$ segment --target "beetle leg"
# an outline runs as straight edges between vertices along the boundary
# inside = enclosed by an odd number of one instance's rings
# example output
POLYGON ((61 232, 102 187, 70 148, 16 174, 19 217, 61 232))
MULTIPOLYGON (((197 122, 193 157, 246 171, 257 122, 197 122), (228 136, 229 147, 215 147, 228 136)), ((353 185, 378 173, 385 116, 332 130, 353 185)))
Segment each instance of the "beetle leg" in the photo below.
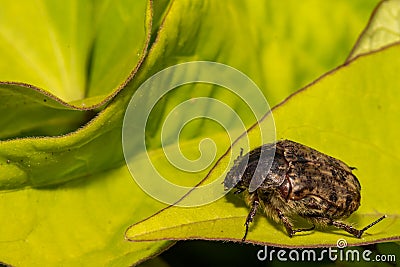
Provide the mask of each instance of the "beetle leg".
POLYGON ((289 220, 287 218, 282 212, 281 210, 277 209, 276 209, 279 219, 281 220, 285 227, 288 233, 289 237, 292 237, 294 233, 293 232, 293 226, 289 220))
POLYGON ((360 238, 363 232, 360 231, 362 230, 359 230, 350 225, 344 223, 339 221, 331 221, 331 225, 335 226, 336 227, 344 230, 349 233, 358 238, 360 238))
POLYGON ((293 229, 293 225, 288 219, 282 212, 281 210, 277 209, 276 209, 279 219, 281 220, 285 227, 288 233, 289 237, 292 237, 295 233, 299 232, 310 231, 315 229, 315 225, 313 223, 313 226, 309 228, 305 228, 293 229))
POLYGON ((331 223, 334 226, 342 229, 349 233, 358 238, 362 238, 361 237, 365 231, 373 226, 385 218, 386 218, 386 215, 383 215, 383 216, 373 222, 367 226, 360 230, 357 229, 350 225, 348 225, 342 222, 332 220, 331 223))
POLYGON ((246 228, 245 233, 242 239, 242 242, 244 242, 248 233, 249 225, 253 220, 254 216, 255 216, 260 203, 259 200, 257 193, 254 193, 250 211, 246 219, 246 220, 245 224, 244 224, 246 228))

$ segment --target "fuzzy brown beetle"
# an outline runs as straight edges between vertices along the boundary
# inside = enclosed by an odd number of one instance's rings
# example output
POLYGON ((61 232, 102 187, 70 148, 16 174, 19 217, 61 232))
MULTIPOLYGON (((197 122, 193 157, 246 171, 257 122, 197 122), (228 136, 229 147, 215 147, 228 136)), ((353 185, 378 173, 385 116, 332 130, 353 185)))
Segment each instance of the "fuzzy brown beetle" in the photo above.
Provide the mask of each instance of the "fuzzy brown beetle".
POLYGON ((341 161, 304 145, 288 140, 283 140, 270 144, 266 144, 251 151, 247 154, 239 156, 225 178, 224 183, 225 189, 237 189, 235 195, 245 191, 247 202, 251 208, 245 223, 245 233, 242 241, 245 241, 248 231, 249 225, 253 220, 259 207, 263 208, 266 214, 278 222, 282 222, 290 238, 297 232, 314 230, 315 225, 327 226, 331 225, 344 230, 356 237, 360 238, 365 231, 385 218, 386 214, 360 230, 337 220, 349 217, 360 205, 360 193, 361 187, 359 181, 351 171, 355 168, 350 167, 341 161), (314 226, 308 228, 294 229, 290 218, 294 216, 299 216, 304 218, 314 226), (249 186, 253 178, 260 179, 259 186, 253 191, 249 190, 249 186), (267 172, 264 166, 272 166, 267 172))

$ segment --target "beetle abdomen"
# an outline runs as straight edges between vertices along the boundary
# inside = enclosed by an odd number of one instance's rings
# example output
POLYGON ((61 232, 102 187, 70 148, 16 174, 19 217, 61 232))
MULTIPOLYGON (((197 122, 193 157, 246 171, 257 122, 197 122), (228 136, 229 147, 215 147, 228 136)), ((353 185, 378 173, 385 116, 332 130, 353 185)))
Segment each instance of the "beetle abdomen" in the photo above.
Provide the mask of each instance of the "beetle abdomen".
POLYGON ((288 196, 288 199, 296 201, 313 196, 312 201, 310 200, 309 208, 315 207, 315 200, 321 204, 317 209, 325 213, 327 217, 337 218, 342 217, 346 217, 358 209, 360 202, 360 187, 357 178, 346 170, 325 163, 321 164, 318 162, 292 162, 290 169, 287 175, 291 187, 291 191, 288 196))

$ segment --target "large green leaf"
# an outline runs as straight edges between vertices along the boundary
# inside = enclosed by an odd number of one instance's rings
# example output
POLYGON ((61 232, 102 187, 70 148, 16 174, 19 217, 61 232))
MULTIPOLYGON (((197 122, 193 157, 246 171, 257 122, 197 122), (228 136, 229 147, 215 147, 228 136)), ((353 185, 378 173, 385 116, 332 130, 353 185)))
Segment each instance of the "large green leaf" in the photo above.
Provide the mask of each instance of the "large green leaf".
MULTIPOLYGON (((34 187, 60 183, 89 175, 109 169, 122 164, 123 160, 121 141, 121 128, 124 111, 124 104, 129 100, 131 92, 128 88, 126 93, 122 95, 92 120, 86 126, 64 136, 14 139, 0 142, 0 188, 5 189, 14 189, 29 186, 34 187), (103 146, 104 142, 110 146, 103 146)), ((3 95, 3 109, 8 110, 13 107, 17 110, 14 114, 23 118, 14 121, 10 126, 9 132, 5 131, 4 136, 9 138, 11 133, 16 133, 37 131, 38 124, 43 123, 42 128, 53 122, 61 123, 65 120, 74 122, 73 128, 65 122, 64 126, 76 129, 77 119, 82 119, 81 124, 86 121, 85 117, 92 118, 92 114, 84 114, 78 111, 70 111, 75 107, 62 101, 58 98, 34 87, 23 84, 3 83, 0 91, 3 95)), ((146 14, 151 17, 151 12, 135 7, 141 11, 141 17, 144 23, 146 14)), ((3 126, 13 117, 3 115, 3 126)), ((135 83, 131 84, 129 88, 136 88, 142 79, 138 79, 135 83)), ((142 28, 149 30, 149 22, 142 28)), ((121 9, 118 4, 112 8, 121 9)), ((117 49, 114 47, 105 47, 105 49, 117 49)), ((84 104, 80 109, 87 109, 84 104)), ((121 14, 118 14, 115 18, 120 18, 121 14)), ((127 56, 133 52, 129 50, 127 56)), ((129 27, 129 22, 125 27, 129 27)), ((127 69, 125 65, 122 69, 127 69)))
POLYGON ((65 134, 75 130, 92 118, 97 111, 92 109, 102 106, 120 91, 136 72, 146 53, 149 41, 152 15, 150 7, 146 10, 146 1, 125 2, 121 1, 71 1, 67 2, 39 1, 35 2, 27 1, 16 3, 12 1, 3 1, 0 13, 0 21, 5 27, 0 28, 0 80, 0 84, 1 114, 8 114, 0 117, 0 127, 5 130, 0 133, 0 139, 28 136, 51 136, 65 134))
POLYGON ((399 25, 400 17, 400 0, 384 0, 377 6, 371 17, 368 25, 360 36, 349 57, 348 56, 348 60, 352 59, 358 55, 382 48, 383 47, 399 41, 400 41, 400 29, 399 25))
MULTIPOLYGON (((231 57, 231 53, 240 54, 240 46, 235 46, 232 50, 222 49, 231 39, 222 38, 220 32, 226 32, 232 25, 227 22, 244 20, 240 3, 236 9, 229 9, 230 13, 222 17, 218 15, 227 7, 219 2, 189 2, 175 2, 169 10, 172 15, 166 16, 159 35, 155 40, 147 60, 134 81, 102 112, 85 127, 64 137, 23 139, 0 142, 0 157, 5 164, 0 165, 1 184, 6 188, 13 188, 21 186, 42 186, 48 184, 54 184, 78 178, 104 170, 123 161, 121 146, 110 144, 110 147, 100 145, 112 140, 116 145, 120 140, 120 136, 124 107, 129 100, 133 90, 143 81, 152 74, 168 65, 194 59, 211 59, 226 63, 239 69, 247 69, 252 74, 252 68, 259 69, 248 62, 249 56, 258 57, 250 53, 244 57, 231 57), (205 42, 204 40, 213 40, 212 46, 197 46, 198 40, 205 42), (178 30, 181 38, 176 46, 178 30), (218 28, 212 27, 217 24, 222 26, 218 28), (186 16, 174 14, 191 14, 186 16), (184 23, 185 27, 178 27, 184 23), (30 159, 25 159, 28 154, 30 159), (214 58, 211 57, 214 52, 214 58)), ((159 146, 160 139, 157 137, 161 130, 162 117, 157 116, 150 119, 148 124, 155 137, 150 140, 149 146, 159 146)), ((178 91, 161 103, 164 115, 180 101, 187 97, 187 93, 178 91)), ((240 34, 232 36, 244 47, 249 46, 246 35, 251 32, 246 23, 237 23, 235 31, 240 34)), ((227 99, 226 94, 214 88, 202 88, 199 93, 195 92, 192 96, 200 95, 213 97, 223 101, 227 99)), ((205 132, 220 131, 221 128, 208 127, 202 123, 191 131, 197 135, 188 134, 190 138, 201 136, 205 132)), ((232 107, 238 106, 235 110, 239 113, 246 115, 238 104, 238 99, 227 102, 232 107)), ((280 95, 287 94, 277 90, 268 91, 267 85, 265 95, 280 95)), ((276 10, 286 14, 287 8, 277 6, 276 10)), ((256 9, 249 9, 248 17, 251 18, 251 11, 256 9)), ((262 76, 260 72, 251 78, 262 76)), ((252 121, 248 118, 244 118, 248 123, 252 121)), ((255 59, 250 62, 261 63, 255 59)), ((193 92, 193 87, 188 89, 193 92)))
MULTIPOLYGON (((400 108, 397 104, 400 99, 400 85, 397 80, 400 61, 392 61, 400 52, 400 44, 388 49, 362 57, 324 76, 312 85, 298 92, 273 109, 278 139, 286 138, 301 142, 357 167, 356 173, 362 186, 362 200, 360 209, 346 221, 361 227, 367 225, 383 214, 387 214, 388 218, 372 228, 360 239, 354 238, 343 232, 330 229, 320 229, 311 233, 289 238, 282 227, 268 220, 263 216, 259 216, 251 227, 248 241, 258 243, 286 246, 335 246, 338 238, 344 237, 350 245, 364 244, 390 240, 400 240, 400 224, 397 219, 400 213, 398 205, 398 194, 399 180, 395 178, 399 165, 397 155, 400 151, 400 144, 398 140, 400 108)), ((171 206, 141 222, 130 227, 127 232, 127 237, 132 241, 176 239, 195 239, 240 240, 243 235, 243 223, 249 211, 239 199, 231 195, 206 206, 187 209, 171 206)), ((208 179, 212 179, 220 174, 219 168, 215 168, 208 179)), ((272 118, 270 113, 261 123, 262 128, 272 118)), ((254 128, 248 132, 251 137, 258 128, 254 128)), ((196 189, 186 197, 193 196, 196 189)), ((219 164, 227 160, 226 156, 219 164)))
MULTIPOLYGON (((106 265, 125 266, 142 261, 151 255, 168 247, 172 242, 158 242, 132 246, 124 240, 123 233, 132 218, 140 219, 153 213, 164 206, 149 198, 134 184, 128 171, 123 166, 116 170, 111 170, 123 162, 121 143, 121 127, 124 108, 123 101, 116 101, 87 125, 77 131, 64 136, 56 137, 14 139, 0 142, 1 150, 0 176, 2 177, 2 192, 0 196, 0 215, 4 220, 0 232, 1 254, 0 261, 17 265, 29 266, 33 264, 56 265, 106 265), (30 189, 25 186, 42 186, 51 184, 59 184, 39 189, 30 189), (60 182, 77 179, 82 178, 71 183, 60 185, 60 182)), ((81 111, 73 111, 74 107, 58 98, 30 85, 25 84, 4 82, 1 87, 2 128, 7 127, 2 133, 2 138, 23 136, 35 134, 41 135, 62 133, 77 128, 88 119, 81 111), (58 128, 66 127, 65 131, 58 128)), ((107 65, 121 55, 126 62, 135 63, 130 59, 129 54, 137 56, 137 50, 131 50, 131 43, 120 42, 125 49, 105 45, 104 50, 116 49, 118 53, 115 58, 107 53, 110 59, 107 65)), ((116 9, 120 12, 140 11, 140 17, 133 18, 142 22, 139 30, 146 30, 144 16, 147 15, 144 8, 121 7, 117 4, 109 8, 103 4, 103 14, 116 9)), ((125 72, 120 67, 128 68, 125 63, 115 70, 116 77, 124 73, 129 74, 132 70, 125 72)), ((110 34, 117 25, 103 23, 103 28, 110 34)), ((123 19, 132 22, 130 15, 123 19)), ((59 5, 53 5, 51 9, 59 9, 59 5)), ((108 76, 107 82, 116 82, 108 76)), ((21 13, 19 4, 15 11, 21 13)), ((91 108, 80 105, 81 109, 91 108)), ((124 98, 129 99, 129 91, 124 98)), ((126 38, 121 33, 120 38, 126 38)), ((136 0, 135 5, 141 4, 136 0)))
POLYGON ((146 20, 147 13, 146 8, 147 0, 130 2, 124 1, 69 1, 65 2, 49 1, 25 1, 17 3, 13 1, 3 1, 0 13, 0 22, 3 26, 0 31, 0 55, 2 59, 0 66, 0 80, 22 82, 34 85, 67 102, 75 101, 77 107, 85 108, 89 106, 98 105, 108 97, 116 93, 127 79, 133 70, 141 61, 147 45, 150 17, 146 20))
POLYGON ((133 244, 125 241, 123 237, 126 228, 132 219, 139 219, 152 214, 155 210, 160 209, 163 205, 147 196, 139 187, 135 186, 126 167, 121 167, 85 180, 81 180, 55 188, 39 189, 28 189, 0 194, 2 226, 0 230, 0 239, 1 261, 17 266, 30 266, 34 263, 49 266, 61 265, 66 266, 102 266, 106 265, 115 266, 127 266, 169 246, 169 242, 164 242, 133 244))
MULTIPOLYGON (((10 264, 29 265, 33 263, 74 265, 83 263, 92 265, 102 263, 125 265, 139 262, 170 245, 167 241, 153 242, 133 245, 123 241, 123 231, 129 224, 153 214, 163 206, 144 194, 131 180, 123 164, 121 141, 122 120, 126 106, 136 88, 146 79, 164 67, 191 60, 213 60, 228 64, 241 70, 255 80, 274 104, 296 89, 343 61, 374 2, 361 1, 347 2, 292 1, 290 6, 278 2, 240 1, 225 2, 217 1, 175 1, 170 4, 166 1, 154 3, 154 12, 150 43, 151 47, 142 66, 137 56, 138 46, 141 59, 145 54, 145 41, 150 31, 150 12, 143 2, 130 1, 134 6, 124 6, 122 2, 67 2, 63 7, 51 1, 43 2, 42 16, 33 15, 31 26, 24 21, 40 1, 25 5, 6 4, 0 11, 1 16, 12 28, 2 27, 2 36, 9 37, 1 43, 3 53, 0 79, 30 83, 53 94, 45 97, 43 91, 16 84, 2 84, 1 104, 8 104, 1 109, 12 114, 17 107, 19 119, 14 119, 10 129, 0 136, 7 138, 47 134, 45 129, 39 129, 42 122, 44 128, 49 127, 49 135, 57 133, 57 126, 49 126, 54 121, 66 128, 57 134, 65 133, 81 125, 80 129, 63 136, 14 139, 0 142, 0 213, 4 219, 0 233, 0 260, 10 264), (61 62, 54 59, 51 46, 60 34, 63 40, 69 40, 81 57, 70 56, 68 48, 56 50, 66 57, 67 67, 76 59, 80 68, 74 69, 56 67, 61 62), (82 32, 66 30, 77 16, 63 15, 64 9, 81 10, 79 18, 83 17, 82 32), (83 125, 93 115, 69 110, 74 108, 91 109, 112 98, 111 102, 89 122, 83 125), (10 59, 6 50, 13 51, 12 42, 14 37, 19 53, 10 59), (145 32, 147 36, 131 34, 128 28, 134 32, 145 32), (129 83, 112 99, 124 83, 130 79, 129 83), (343 24, 342 15, 352 19, 343 24), (130 38, 136 37, 138 42, 132 45, 130 38), (113 38, 122 38, 127 41, 114 42, 113 38), (71 126, 61 123, 60 119, 66 119, 71 126), (30 113, 27 104, 32 105, 35 111, 30 113), (37 45, 38 35, 44 46, 37 45), (69 86, 74 87, 73 93, 65 89, 69 86), (82 76, 82 65, 87 73, 82 76), (132 11, 140 13, 127 16, 132 11), (314 9, 315 16, 308 16, 314 9), (70 71, 62 77, 63 71, 70 71), (65 81, 70 75, 72 81, 65 81)), ((198 153, 196 141, 208 132, 217 137, 219 157, 229 145, 220 132, 221 128, 202 124, 186 133, 182 149, 192 156, 198 153)), ((160 108, 168 112, 175 104, 186 98, 185 90, 166 97, 160 108)), ((201 92, 193 95, 213 96, 223 100, 228 96, 222 91, 199 86, 186 89, 190 91, 200 87, 201 92)), ((178 183, 189 177, 186 184, 193 185, 205 176, 205 172, 192 176, 175 176, 178 183)), ((147 125, 158 135, 163 117, 154 116, 147 125)), ((228 101, 240 113, 247 116, 235 98, 228 101)), ((157 138, 149 138, 149 147, 157 148, 160 142, 157 138)), ((153 158, 163 158, 161 152, 153 149, 153 158)), ((7 126, 7 120, 2 116, 1 126, 7 126)), ((165 163, 163 170, 168 173, 170 169, 165 163)))

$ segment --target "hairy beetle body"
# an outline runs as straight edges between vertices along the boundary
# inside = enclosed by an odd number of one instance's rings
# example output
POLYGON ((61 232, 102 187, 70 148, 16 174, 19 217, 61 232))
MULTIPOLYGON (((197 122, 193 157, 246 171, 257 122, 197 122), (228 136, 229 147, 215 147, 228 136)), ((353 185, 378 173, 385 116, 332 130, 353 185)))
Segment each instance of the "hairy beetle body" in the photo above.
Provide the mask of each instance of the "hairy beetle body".
POLYGON ((240 155, 226 177, 224 183, 225 187, 229 189, 233 187, 237 189, 236 193, 244 192, 251 208, 245 224, 246 230, 243 242, 246 237, 249 225, 252 221, 259 206, 263 207, 265 212, 276 221, 283 223, 290 237, 297 232, 306 231, 314 229, 315 224, 322 225, 333 225, 346 231, 357 237, 361 237, 363 232, 384 218, 384 216, 363 229, 358 230, 351 226, 336 220, 346 218, 359 208, 361 197, 360 193, 361 187, 359 181, 352 172, 353 169, 341 161, 304 145, 288 140, 282 140, 272 144, 266 144, 251 151, 244 156, 240 155), (313 227, 304 229, 294 229, 291 220, 292 216, 300 216, 312 223, 313 227), (249 192, 249 186, 252 179, 262 179, 262 183, 253 192, 249 192), (269 170, 265 170, 265 166, 272 166, 269 170))

